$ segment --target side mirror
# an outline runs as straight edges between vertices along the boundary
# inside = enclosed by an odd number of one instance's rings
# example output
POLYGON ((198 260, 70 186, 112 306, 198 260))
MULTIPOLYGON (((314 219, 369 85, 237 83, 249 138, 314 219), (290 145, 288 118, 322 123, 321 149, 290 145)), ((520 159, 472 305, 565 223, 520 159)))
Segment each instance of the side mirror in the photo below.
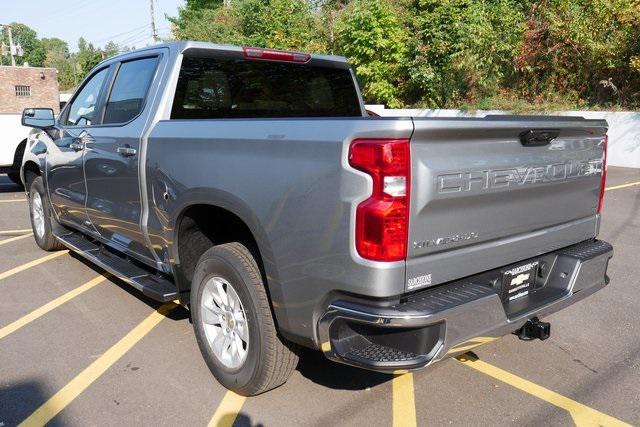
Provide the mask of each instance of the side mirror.
POLYGON ((53 110, 50 108, 28 108, 23 110, 21 122, 23 126, 31 127, 41 129, 47 129, 52 128, 55 124, 55 119, 53 110))

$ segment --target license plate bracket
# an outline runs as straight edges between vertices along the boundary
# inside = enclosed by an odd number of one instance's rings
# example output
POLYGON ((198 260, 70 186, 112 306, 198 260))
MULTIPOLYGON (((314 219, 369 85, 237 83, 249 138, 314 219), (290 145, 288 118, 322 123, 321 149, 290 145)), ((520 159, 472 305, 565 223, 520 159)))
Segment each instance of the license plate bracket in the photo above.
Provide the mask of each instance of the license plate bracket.
POLYGON ((530 295, 535 289, 535 284, 539 266, 539 261, 532 261, 511 268, 502 272, 502 298, 503 302, 508 303, 530 295))

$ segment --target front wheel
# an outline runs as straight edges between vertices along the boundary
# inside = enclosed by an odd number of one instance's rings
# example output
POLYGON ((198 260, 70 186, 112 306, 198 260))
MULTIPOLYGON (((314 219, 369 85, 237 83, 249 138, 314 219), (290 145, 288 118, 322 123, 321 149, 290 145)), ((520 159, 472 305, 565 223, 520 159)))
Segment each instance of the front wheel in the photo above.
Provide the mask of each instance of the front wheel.
POLYGON ((52 221, 54 221, 51 210, 41 177, 37 176, 32 182, 29 193, 29 205, 32 228, 35 240, 39 247, 47 251, 61 250, 65 247, 57 240, 52 231, 52 221))
POLYGON ((211 372, 222 385, 239 394, 247 396, 263 393, 284 383, 296 367, 298 358, 291 345, 278 336, 260 271, 254 258, 244 245, 234 242, 213 247, 203 254, 196 267, 192 283, 190 308, 196 337, 201 352, 211 372))

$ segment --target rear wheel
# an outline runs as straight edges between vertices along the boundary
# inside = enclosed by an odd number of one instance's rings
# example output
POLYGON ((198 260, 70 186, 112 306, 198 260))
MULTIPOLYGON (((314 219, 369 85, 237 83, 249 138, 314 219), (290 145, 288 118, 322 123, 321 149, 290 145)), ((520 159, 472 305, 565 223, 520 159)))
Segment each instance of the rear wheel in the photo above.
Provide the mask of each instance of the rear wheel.
POLYGON ((51 210, 41 177, 37 176, 32 182, 29 193, 29 204, 31 221, 34 238, 39 247, 47 251, 61 250, 65 247, 54 237, 52 230, 52 221, 54 221, 51 210))
POLYGON ((239 243, 230 243, 213 247, 203 254, 196 267, 191 290, 191 313, 197 342, 208 366, 218 381, 228 389, 245 396, 260 394, 284 383, 295 368, 298 359, 290 344, 278 336, 260 271, 255 260, 247 248, 239 243))

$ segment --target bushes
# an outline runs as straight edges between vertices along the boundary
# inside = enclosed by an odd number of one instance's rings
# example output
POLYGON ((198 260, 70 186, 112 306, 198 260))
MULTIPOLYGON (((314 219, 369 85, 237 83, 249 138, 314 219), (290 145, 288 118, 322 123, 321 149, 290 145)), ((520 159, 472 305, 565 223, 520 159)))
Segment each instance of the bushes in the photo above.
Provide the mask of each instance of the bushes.
POLYGON ((584 108, 595 106, 640 107, 640 0, 306 0, 233 0, 226 9, 221 0, 187 0, 186 6, 173 21, 176 38, 340 54, 346 56, 354 66, 367 102, 384 103, 392 107, 412 105, 432 107, 491 107, 528 104, 545 109, 545 104, 584 108))
POLYGON ((336 50, 349 59, 355 68, 356 73, 362 86, 363 96, 372 103, 383 103, 393 108, 402 106, 401 94, 402 76, 401 69, 406 58, 407 46, 407 36, 390 4, 384 0, 356 0, 346 7, 342 12, 336 24, 336 50))

